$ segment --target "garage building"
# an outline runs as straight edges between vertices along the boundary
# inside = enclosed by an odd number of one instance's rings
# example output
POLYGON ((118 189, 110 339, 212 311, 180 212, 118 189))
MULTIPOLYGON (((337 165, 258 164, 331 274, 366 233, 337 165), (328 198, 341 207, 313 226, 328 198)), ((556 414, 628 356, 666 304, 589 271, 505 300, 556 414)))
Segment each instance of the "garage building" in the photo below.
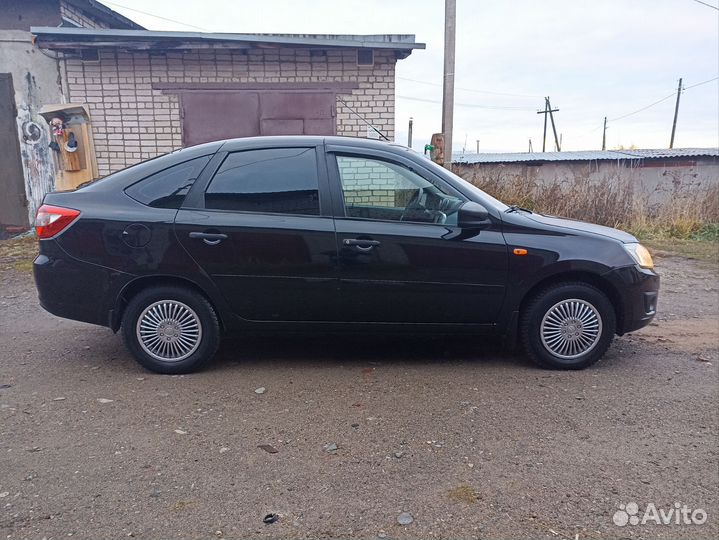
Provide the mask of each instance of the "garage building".
POLYGON ((414 35, 338 35, 230 34, 147 31, 92 0, 30 2, 17 5, 64 6, 58 25, 49 26, 41 8, 22 20, 31 26, 15 36, 35 62, 28 62, 14 82, 18 110, 26 110, 24 122, 17 122, 15 137, 21 145, 17 152, 22 166, 25 207, 21 213, 0 207, 0 225, 27 225, 46 191, 107 174, 133 164, 182 147, 222 138, 290 134, 341 135, 394 140, 395 63, 425 45, 415 42, 414 35), (56 137, 47 124, 55 115, 66 121, 80 147, 74 156, 65 155, 64 144, 52 152, 47 147, 56 137), (31 86, 40 61, 46 78, 48 65, 52 63, 55 88, 39 100, 31 86), (34 140, 29 141, 21 126, 31 121, 34 140), (69 22, 65 16, 71 9, 84 13, 69 22), (34 27, 33 18, 43 25, 34 27))

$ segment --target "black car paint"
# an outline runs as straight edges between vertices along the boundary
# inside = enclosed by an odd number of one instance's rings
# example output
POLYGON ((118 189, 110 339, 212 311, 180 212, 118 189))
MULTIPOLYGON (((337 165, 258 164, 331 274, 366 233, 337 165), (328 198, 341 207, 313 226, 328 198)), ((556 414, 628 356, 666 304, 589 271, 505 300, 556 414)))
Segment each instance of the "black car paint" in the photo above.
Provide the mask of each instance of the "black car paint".
MULTIPOLYGON (((496 319, 504 299, 508 266, 506 245, 502 236, 501 223, 497 220, 465 237, 457 227, 433 224, 359 219, 346 216, 334 153, 391 160, 411 168, 438 182, 443 181, 421 161, 417 163, 410 152, 392 153, 385 149, 359 148, 351 144, 328 144, 326 150, 339 254, 340 291, 344 321, 351 322, 445 324, 450 323, 491 325, 496 319), (379 247, 365 252, 346 245, 345 240, 368 239, 381 242, 379 247), (385 309, 389 301, 392 309, 385 309)), ((452 194, 466 198, 455 186, 451 185, 452 194)))
POLYGON ((512 338, 516 333, 518 314, 529 293, 555 280, 583 280, 602 288, 616 306, 620 334, 645 326, 655 314, 659 278, 653 271, 638 267, 621 244, 637 240, 627 233, 586 223, 517 211, 507 213, 492 200, 419 155, 397 146, 357 139, 310 137, 272 137, 221 141, 189 148, 131 167, 76 191, 49 193, 43 202, 82 211, 79 220, 54 238, 40 241, 40 253, 33 266, 41 304, 53 314, 118 329, 126 300, 142 286, 177 281, 204 292, 216 309, 227 332, 251 329, 371 329, 492 332, 512 338), (398 162, 443 185, 465 200, 483 204, 489 212, 485 226, 468 229, 446 225, 357 219, 346 217, 333 154, 338 152, 371 156, 398 162), (203 206, 203 192, 225 155, 233 151, 276 147, 314 147, 317 153, 321 211, 319 216, 294 216, 206 210, 203 206), (200 156, 212 156, 190 190, 181 209, 149 208, 126 195, 122 190, 148 176, 176 164, 200 156), (213 246, 189 233, 227 235, 213 246), (526 256, 513 255, 513 248, 527 248, 526 256), (368 241, 381 243, 375 247, 357 244, 368 241))

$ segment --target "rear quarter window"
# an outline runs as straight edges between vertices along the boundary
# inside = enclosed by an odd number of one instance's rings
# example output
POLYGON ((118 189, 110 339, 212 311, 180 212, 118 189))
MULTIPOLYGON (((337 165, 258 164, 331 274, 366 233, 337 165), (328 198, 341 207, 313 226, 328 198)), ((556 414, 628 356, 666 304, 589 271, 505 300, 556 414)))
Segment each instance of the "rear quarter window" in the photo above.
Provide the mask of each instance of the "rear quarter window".
POLYGON ((212 156, 203 156, 173 166, 149 176, 125 189, 125 193, 136 201, 151 207, 160 208, 179 209, 194 182, 209 161, 212 156))

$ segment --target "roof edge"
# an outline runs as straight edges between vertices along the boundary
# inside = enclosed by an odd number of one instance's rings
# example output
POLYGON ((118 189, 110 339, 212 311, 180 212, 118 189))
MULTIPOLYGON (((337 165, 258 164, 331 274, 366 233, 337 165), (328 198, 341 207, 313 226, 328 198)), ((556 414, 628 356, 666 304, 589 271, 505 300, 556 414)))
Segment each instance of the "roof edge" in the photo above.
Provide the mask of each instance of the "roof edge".
POLYGON ((102 46, 120 45, 126 41, 148 41, 179 40, 189 42, 218 42, 257 43, 281 45, 333 48, 368 48, 407 51, 426 48, 426 44, 416 42, 413 34, 352 35, 288 34, 255 34, 161 31, 116 29, 97 29, 58 27, 33 27, 29 29, 37 38, 38 45, 43 48, 62 48, 62 43, 70 43, 74 46, 101 46, 96 42, 102 39, 102 46))
POLYGON ((705 158, 719 158, 719 148, 677 148, 673 149, 645 149, 623 150, 545 152, 459 154, 453 152, 453 163, 462 164, 490 164, 513 163, 526 163, 535 162, 542 163, 580 161, 638 160, 705 158))

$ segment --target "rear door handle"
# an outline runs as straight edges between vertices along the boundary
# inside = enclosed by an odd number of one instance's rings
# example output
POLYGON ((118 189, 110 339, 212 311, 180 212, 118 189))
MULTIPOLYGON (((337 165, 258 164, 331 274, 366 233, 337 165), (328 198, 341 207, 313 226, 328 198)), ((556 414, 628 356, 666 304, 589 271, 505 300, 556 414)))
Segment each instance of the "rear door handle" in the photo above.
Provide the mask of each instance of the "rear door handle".
POLYGON ((344 245, 350 247, 355 247, 357 250, 366 252, 371 250, 375 247, 380 245, 380 241, 367 239, 344 239, 343 242, 344 245))
POLYGON ((192 232, 190 231, 189 236, 192 239, 201 239, 208 245, 217 245, 223 240, 227 239, 229 237, 225 234, 221 233, 192 232))

